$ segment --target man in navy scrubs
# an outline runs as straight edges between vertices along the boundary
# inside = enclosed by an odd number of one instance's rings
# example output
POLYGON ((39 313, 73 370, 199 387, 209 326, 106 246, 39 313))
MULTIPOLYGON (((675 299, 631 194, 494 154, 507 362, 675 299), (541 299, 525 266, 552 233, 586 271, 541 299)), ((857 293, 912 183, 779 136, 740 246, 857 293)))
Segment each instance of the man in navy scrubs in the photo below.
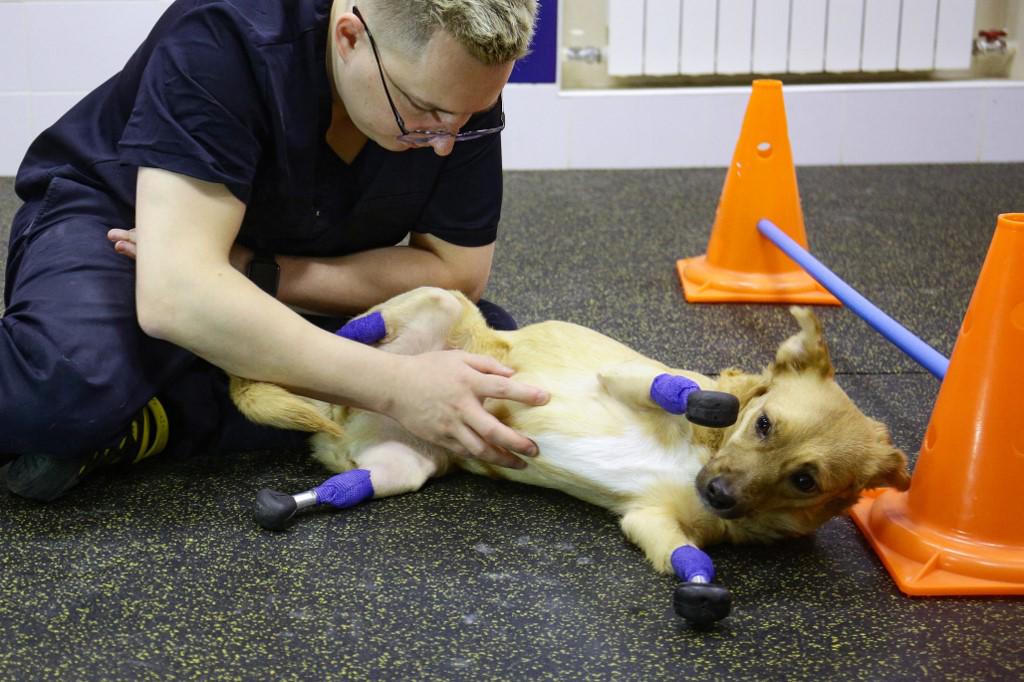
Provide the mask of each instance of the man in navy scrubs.
MULTIPOLYGON (((8 458, 7 485, 14 493, 44 502, 59 497, 97 466, 138 461, 162 451, 226 450, 298 444, 304 435, 249 425, 229 403, 224 372, 285 385, 297 393, 388 414, 416 434, 461 454, 506 466, 526 466, 514 453, 536 454, 535 444, 492 418, 481 406, 486 397, 506 397, 532 405, 548 400, 544 391, 512 381, 497 361, 454 351, 400 357, 348 340, 310 322, 295 311, 347 316, 422 284, 458 289, 477 301, 488 280, 501 205, 501 90, 532 37, 536 0, 177 0, 121 72, 92 92, 31 145, 15 182, 24 204, 13 221, 6 274, 5 313, 0 323, 0 454, 8 458)), ((501 308, 480 303, 493 326, 515 326, 501 308)))

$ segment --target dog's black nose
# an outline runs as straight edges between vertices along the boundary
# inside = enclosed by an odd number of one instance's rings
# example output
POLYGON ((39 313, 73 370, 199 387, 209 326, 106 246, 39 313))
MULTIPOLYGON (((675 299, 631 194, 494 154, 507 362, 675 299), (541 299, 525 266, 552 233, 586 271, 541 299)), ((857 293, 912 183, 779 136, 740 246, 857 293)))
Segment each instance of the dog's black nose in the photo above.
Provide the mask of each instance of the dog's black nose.
POLYGON ((705 497, 708 503, 715 509, 721 511, 725 511, 735 507, 737 502, 727 482, 720 475, 709 481, 705 489, 705 497))

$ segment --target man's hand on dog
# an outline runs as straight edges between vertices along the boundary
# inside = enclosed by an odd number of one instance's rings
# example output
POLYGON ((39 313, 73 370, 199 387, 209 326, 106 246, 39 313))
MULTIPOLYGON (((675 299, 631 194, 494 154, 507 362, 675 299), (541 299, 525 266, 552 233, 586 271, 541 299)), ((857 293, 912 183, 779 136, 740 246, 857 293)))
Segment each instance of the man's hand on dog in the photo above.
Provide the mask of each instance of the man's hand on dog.
MULTIPOLYGON (((397 379, 384 411, 415 435, 446 448, 461 457, 470 457, 503 467, 523 468, 527 465, 512 452, 535 457, 538 449, 533 442, 502 423, 483 408, 485 398, 507 399, 531 405, 543 405, 550 399, 546 391, 508 379, 515 372, 491 358, 459 351, 439 351, 415 356, 393 356, 400 366, 395 374, 397 379)), ((108 231, 107 237, 118 253, 134 259, 137 254, 135 231, 116 228, 108 231)), ((243 270, 252 252, 236 244, 229 259, 236 269, 243 270)))
POLYGON ((541 389, 514 381, 509 378, 514 371, 490 357, 452 350, 396 357, 400 362, 400 384, 393 393, 386 413, 416 435, 450 450, 457 455, 511 468, 524 468, 527 464, 511 452, 535 457, 538 449, 533 442, 502 423, 483 408, 483 399, 490 398, 512 400, 534 406, 544 405, 549 399, 549 394, 541 389))

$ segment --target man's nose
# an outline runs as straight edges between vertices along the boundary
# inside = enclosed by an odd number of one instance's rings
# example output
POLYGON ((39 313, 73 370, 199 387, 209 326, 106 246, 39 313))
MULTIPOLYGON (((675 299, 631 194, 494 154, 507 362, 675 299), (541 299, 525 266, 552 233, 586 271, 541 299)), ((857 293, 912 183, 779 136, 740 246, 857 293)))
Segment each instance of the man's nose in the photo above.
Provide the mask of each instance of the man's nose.
POLYGON ((438 122, 446 129, 458 132, 468 121, 472 116, 468 114, 448 113, 437 113, 438 122))
POLYGON ((430 143, 437 155, 442 156, 447 156, 452 152, 455 142, 455 138, 453 134, 448 136, 434 138, 430 143))

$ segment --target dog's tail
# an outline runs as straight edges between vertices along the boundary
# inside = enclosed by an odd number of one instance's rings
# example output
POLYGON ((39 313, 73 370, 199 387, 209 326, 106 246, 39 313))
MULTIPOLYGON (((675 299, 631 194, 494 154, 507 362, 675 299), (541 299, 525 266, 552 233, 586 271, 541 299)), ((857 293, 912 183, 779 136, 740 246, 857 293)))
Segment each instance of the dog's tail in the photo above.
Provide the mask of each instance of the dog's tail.
POLYGON ((231 375, 230 380, 230 394, 233 401, 243 415, 253 422, 284 429, 316 433, 323 432, 339 437, 343 435, 341 427, 328 416, 331 408, 327 404, 300 397, 277 385, 245 379, 231 375), (324 407, 318 409, 318 404, 324 407))

